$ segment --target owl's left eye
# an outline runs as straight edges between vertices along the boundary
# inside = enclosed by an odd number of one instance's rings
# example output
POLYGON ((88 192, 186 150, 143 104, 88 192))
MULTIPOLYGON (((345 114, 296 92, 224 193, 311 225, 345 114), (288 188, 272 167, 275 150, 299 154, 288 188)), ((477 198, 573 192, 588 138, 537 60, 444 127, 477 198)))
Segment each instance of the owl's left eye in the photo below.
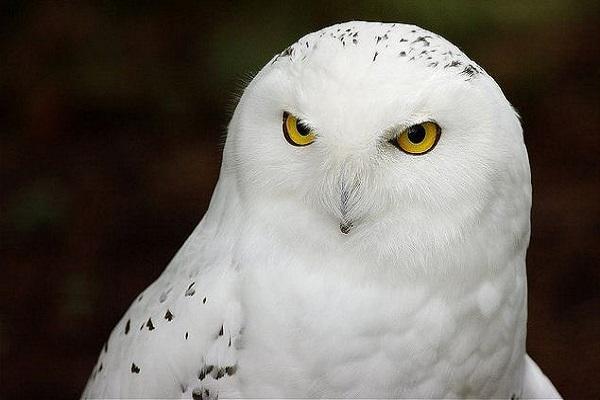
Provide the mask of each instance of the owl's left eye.
POLYGON ((311 130, 300 120, 294 116, 284 111, 283 116, 283 132, 286 139, 292 146, 306 146, 314 142, 316 136, 315 132, 311 130))
POLYGON ((414 155, 424 154, 431 150, 436 145, 441 133, 441 128, 435 122, 424 122, 422 123, 413 125, 405 129, 397 135, 398 136, 391 140, 391 143, 406 153, 414 155))

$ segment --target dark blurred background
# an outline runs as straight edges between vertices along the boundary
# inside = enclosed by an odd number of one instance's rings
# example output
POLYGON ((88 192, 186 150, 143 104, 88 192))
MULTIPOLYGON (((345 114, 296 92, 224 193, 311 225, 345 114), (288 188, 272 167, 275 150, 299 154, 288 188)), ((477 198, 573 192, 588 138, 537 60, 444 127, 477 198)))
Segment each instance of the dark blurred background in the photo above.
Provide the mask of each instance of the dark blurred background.
POLYGON ((232 1, 214 2, 40 2, 2 1, 0 7, 0 313, 0 395, 2 399, 43 397, 61 399, 78 397, 104 340, 136 294, 156 278, 203 215, 219 172, 222 138, 237 97, 246 82, 275 54, 304 34, 336 22, 359 19, 415 23, 443 35, 463 49, 492 75, 521 114, 532 167, 534 192, 532 241, 528 256, 530 315, 528 349, 566 398, 600 398, 600 298, 600 214, 598 156, 600 152, 599 2, 562 1, 527 2, 409 1, 298 2, 258 1, 242 4, 232 1))

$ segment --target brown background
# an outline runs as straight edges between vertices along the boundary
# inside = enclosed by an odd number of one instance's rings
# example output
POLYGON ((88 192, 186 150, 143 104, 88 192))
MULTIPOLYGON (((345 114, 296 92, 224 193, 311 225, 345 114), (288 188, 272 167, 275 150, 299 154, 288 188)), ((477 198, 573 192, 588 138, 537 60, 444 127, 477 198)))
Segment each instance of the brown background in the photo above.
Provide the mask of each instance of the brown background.
POLYGON ((549 1, 531 2, 416 2, 374 1, 319 4, 303 0, 296 5, 264 1, 248 3, 154 2, 38 2, 3 1, 0 6, 0 343, 0 397, 4 399, 37 397, 65 399, 78 397, 103 342, 132 299, 158 275, 204 213, 219 171, 221 138, 244 81, 274 55, 303 34, 336 22, 353 19, 413 22, 448 37, 495 77, 521 115, 532 166, 534 192, 532 241, 528 257, 530 305, 528 349, 566 398, 600 398, 599 240, 600 232, 598 176, 600 87, 598 42, 600 37, 598 2, 549 1))

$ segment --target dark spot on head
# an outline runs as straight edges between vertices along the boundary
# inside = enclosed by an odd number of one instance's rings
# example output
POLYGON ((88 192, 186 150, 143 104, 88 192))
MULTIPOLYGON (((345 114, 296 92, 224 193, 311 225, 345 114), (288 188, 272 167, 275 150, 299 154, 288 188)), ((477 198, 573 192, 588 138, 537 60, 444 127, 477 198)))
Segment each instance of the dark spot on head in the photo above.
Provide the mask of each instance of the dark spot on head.
POLYGON ((98 371, 102 371, 103 367, 103 365, 101 362, 98 369, 98 371))
POLYGON ((139 295, 137 299, 138 302, 142 300, 143 296, 143 293, 139 295))
POLYGON ((129 318, 126 323, 125 330, 125 334, 128 334, 130 330, 130 324, 131 320, 129 318))
POLYGON ((205 296, 203 299, 203 304, 205 304, 207 300, 207 299, 205 296))
POLYGON ((228 343, 228 347, 231 347, 232 343, 232 340, 230 335, 228 343))
POLYGON ((231 376, 235 374, 237 370, 237 365, 232 365, 234 366, 229 366, 225 368, 225 371, 227 375, 231 376))
POLYGON ((406 52, 405 51, 401 51, 399 54, 400 57, 402 57, 406 56, 406 52))
POLYGON ((106 353, 108 349, 108 339, 104 344, 103 351, 106 353))
POLYGON ((188 287, 185 293, 185 296, 193 296, 195 293, 195 289, 193 287, 195 284, 195 282, 192 282, 188 287))
POLYGON ((188 332, 186 332, 185 334, 185 338, 187 341, 188 337, 188 332))
POLYGON ((219 331, 218 336, 223 336, 224 332, 224 326, 222 325, 219 331))
POLYGON ((131 373, 139 374, 140 370, 140 368, 134 363, 132 363, 131 368, 131 373))
POLYGON ((375 52, 373 58, 372 62, 376 62, 375 61, 378 55, 378 52, 375 52))
POLYGON ((429 46, 430 44, 428 40, 427 39, 432 37, 430 36, 420 36, 415 40, 411 43, 415 43, 422 42, 423 44, 423 46, 429 46))
POLYGON ((358 40, 357 39, 353 39, 352 41, 354 45, 355 43, 355 46, 358 42, 358 40))
POLYGON ((461 73, 468 76, 467 80, 471 79, 472 78, 480 72, 472 65, 470 64, 466 66, 461 73))
POLYGON ((155 328, 152 322, 151 318, 149 318, 146 324, 146 325, 150 331, 154 330, 155 328))
POLYGON ((194 388, 192 392, 192 399, 195 400, 202 400, 202 392, 203 394, 202 388, 194 388))
POLYGON ((200 380, 204 380, 207 374, 206 367, 203 367, 198 374, 198 379, 200 380))
POLYGON ((401 38, 399 42, 400 43, 409 41, 407 39, 403 38, 401 38))
POLYGON ((167 309, 166 313, 164 317, 166 319, 170 322, 170 320, 171 322, 174 316, 170 311, 170 310, 167 309))
POLYGON ((216 380, 221 379, 225 374, 225 370, 222 368, 218 368, 215 374, 213 374, 213 378, 216 380))

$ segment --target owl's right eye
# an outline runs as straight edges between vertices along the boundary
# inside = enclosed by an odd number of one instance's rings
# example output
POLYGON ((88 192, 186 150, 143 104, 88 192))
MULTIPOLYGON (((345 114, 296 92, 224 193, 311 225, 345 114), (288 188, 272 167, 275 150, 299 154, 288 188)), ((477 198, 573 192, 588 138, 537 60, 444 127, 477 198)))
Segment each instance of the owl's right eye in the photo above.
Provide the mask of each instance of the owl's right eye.
POLYGON ((303 122, 287 112, 283 112, 283 132, 286 139, 292 146, 306 146, 314 142, 316 134, 306 126, 303 122))

